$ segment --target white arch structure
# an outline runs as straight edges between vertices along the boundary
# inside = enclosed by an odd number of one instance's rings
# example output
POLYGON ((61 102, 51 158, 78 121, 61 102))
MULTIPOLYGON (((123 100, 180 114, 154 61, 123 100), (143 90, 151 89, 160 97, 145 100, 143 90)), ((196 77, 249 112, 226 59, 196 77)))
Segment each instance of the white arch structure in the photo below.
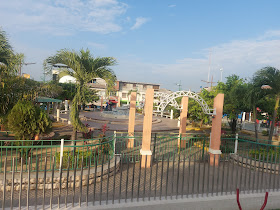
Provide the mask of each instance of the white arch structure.
POLYGON ((162 116, 163 114, 163 112, 168 104, 169 104, 177 109, 181 109, 181 106, 177 104, 176 98, 186 96, 193 99, 200 104, 204 113, 210 115, 216 115, 216 110, 214 109, 210 109, 208 105, 198 94, 191 91, 178 91, 170 94, 165 93, 157 92, 154 93, 154 98, 158 99, 159 101, 158 105, 155 107, 157 107, 157 111, 155 112, 160 112, 162 116))

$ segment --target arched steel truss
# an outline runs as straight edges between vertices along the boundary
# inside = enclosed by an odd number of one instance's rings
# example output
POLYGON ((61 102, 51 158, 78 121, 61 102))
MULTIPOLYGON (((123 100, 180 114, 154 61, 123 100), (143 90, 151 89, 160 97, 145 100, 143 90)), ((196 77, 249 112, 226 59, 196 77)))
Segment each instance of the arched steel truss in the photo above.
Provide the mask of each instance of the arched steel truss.
POLYGON ((177 102, 175 99, 181 97, 186 96, 193 99, 200 104, 204 113, 210 115, 216 115, 216 110, 214 109, 210 109, 207 103, 196 93, 189 91, 179 91, 169 94, 165 93, 157 92, 154 93, 154 98, 158 100, 157 111, 158 112, 159 112, 162 114, 168 104, 169 104, 177 109, 181 109, 181 107, 177 102))

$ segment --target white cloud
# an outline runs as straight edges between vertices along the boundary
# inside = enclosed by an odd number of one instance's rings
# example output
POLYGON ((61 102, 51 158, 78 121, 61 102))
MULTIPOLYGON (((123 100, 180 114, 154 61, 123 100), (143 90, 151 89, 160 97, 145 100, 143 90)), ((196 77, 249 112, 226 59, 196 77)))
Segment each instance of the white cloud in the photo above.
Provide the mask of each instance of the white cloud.
POLYGON ((256 71, 266 66, 273 66, 279 69, 280 65, 279 59, 280 55, 280 35, 279 31, 265 32, 262 38, 258 37, 254 39, 246 40, 237 40, 203 49, 199 52, 199 58, 195 58, 187 57, 183 59, 174 61, 167 64, 151 63, 144 62, 130 58, 130 60, 120 59, 117 69, 119 79, 132 80, 131 78, 137 78, 137 80, 144 82, 153 82, 162 84, 163 87, 175 90, 178 88, 175 84, 182 80, 183 88, 186 89, 199 90, 199 86, 204 86, 208 85, 200 80, 208 80, 209 51, 212 50, 211 61, 211 76, 213 75, 215 83, 220 79, 220 68, 223 68, 223 78, 233 74, 237 74, 241 77, 250 79, 256 71))
POLYGON ((47 1, 25 0, 14 0, 12 1, 2 1, 0 9, 0 24, 5 28, 18 31, 23 30, 29 30, 45 32, 57 35, 64 35, 71 34, 78 30, 81 31, 89 31, 101 33, 107 33, 121 31, 122 27, 118 22, 118 18, 126 18, 121 16, 126 13, 128 7, 127 5, 116 0, 89 0, 85 1, 81 0, 61 0, 47 1))
POLYGON ((105 44, 96 43, 92 42, 88 42, 87 44, 92 47, 96 49, 104 50, 108 48, 107 47, 105 44))
POLYGON ((137 19, 136 17, 136 22, 135 23, 131 28, 131 30, 134 30, 139 28, 144 24, 149 21, 149 18, 139 17, 137 19))
POLYGON ((168 5, 169 8, 172 8, 177 6, 174 4, 168 5))

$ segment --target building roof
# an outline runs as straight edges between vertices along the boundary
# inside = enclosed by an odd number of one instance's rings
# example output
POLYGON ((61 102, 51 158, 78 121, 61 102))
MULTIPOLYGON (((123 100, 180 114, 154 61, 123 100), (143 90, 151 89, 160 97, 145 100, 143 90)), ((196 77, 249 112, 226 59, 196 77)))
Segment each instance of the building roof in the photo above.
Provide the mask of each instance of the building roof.
POLYGON ((52 98, 44 97, 38 97, 34 100, 37 102, 42 103, 55 102, 60 103, 63 101, 61 100, 52 98))
POLYGON ((148 83, 138 82, 124 81, 117 81, 120 82, 125 83, 136 84, 149 85, 156 85, 160 86, 160 84, 148 83))
POLYGON ((53 67, 65 68, 69 67, 67 65, 60 63, 56 63, 58 64, 54 64, 53 67))
POLYGON ((106 89, 106 85, 104 84, 92 83, 88 83, 88 86, 91 88, 97 88, 102 89, 106 89))

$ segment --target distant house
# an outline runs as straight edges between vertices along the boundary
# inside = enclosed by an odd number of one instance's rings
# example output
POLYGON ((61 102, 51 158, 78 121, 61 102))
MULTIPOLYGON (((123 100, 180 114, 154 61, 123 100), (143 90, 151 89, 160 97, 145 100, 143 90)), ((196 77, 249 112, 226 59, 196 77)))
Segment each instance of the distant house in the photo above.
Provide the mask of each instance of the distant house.
POLYGON ((149 88, 153 88, 155 92, 160 90, 160 86, 159 84, 147 83, 138 82, 122 81, 117 81, 116 84, 116 94, 120 99, 121 103, 123 103, 128 104, 130 100, 130 95, 132 91, 136 91, 137 93, 137 105, 138 103, 143 101, 145 97, 146 91, 149 88))

